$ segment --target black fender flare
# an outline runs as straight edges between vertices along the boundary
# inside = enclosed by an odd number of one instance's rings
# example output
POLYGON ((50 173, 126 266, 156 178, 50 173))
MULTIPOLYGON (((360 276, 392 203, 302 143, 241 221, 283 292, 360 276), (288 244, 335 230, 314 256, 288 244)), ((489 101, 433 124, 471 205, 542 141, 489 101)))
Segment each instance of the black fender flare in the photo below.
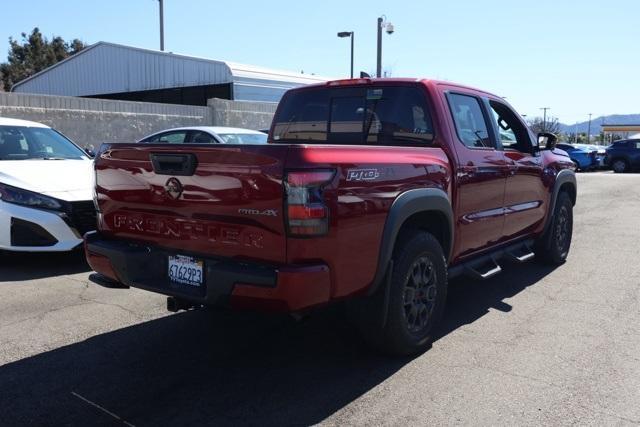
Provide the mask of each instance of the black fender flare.
POLYGON ((447 262, 450 260, 453 247, 454 227, 454 217, 451 202, 446 192, 438 188, 421 188, 408 190, 399 195, 394 201, 390 209, 385 222, 379 253, 377 268, 373 281, 367 292, 368 296, 374 294, 385 281, 388 268, 392 259, 394 246, 400 230, 405 221, 413 215, 422 212, 436 212, 443 215, 448 224, 448 245, 444 249, 447 262))
MULTIPOLYGON (((575 172, 570 169, 563 169, 557 173, 552 191, 546 220, 542 235, 544 235, 547 231, 552 222, 554 212, 558 196, 562 187, 566 184, 571 186, 577 199, 577 183, 575 172)), ((574 199, 573 203, 575 206, 576 199, 574 199)))

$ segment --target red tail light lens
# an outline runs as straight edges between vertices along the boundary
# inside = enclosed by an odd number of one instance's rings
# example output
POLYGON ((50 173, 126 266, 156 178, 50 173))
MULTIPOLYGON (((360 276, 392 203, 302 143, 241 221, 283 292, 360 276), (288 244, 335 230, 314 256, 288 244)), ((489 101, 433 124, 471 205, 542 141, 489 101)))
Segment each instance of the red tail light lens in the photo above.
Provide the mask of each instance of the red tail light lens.
POLYGON ((335 170, 315 170, 313 171, 289 171, 285 182, 287 210, 287 229, 290 236, 306 237, 324 235, 328 233, 329 223, 329 208, 324 204, 323 193, 323 187, 333 179, 335 170))

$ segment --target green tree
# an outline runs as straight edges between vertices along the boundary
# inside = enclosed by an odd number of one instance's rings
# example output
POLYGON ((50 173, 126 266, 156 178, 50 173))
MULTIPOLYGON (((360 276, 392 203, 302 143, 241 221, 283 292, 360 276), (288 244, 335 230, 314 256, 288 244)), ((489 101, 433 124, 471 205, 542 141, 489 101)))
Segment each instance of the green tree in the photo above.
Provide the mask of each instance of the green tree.
POLYGON ((83 42, 78 39, 75 39, 67 43, 61 37, 56 36, 50 41, 42 35, 39 28, 35 27, 30 34, 22 33, 22 44, 10 37, 9 40, 10 48, 6 62, 0 64, 0 78, 5 91, 9 91, 14 84, 62 60, 82 50, 85 46, 83 42))

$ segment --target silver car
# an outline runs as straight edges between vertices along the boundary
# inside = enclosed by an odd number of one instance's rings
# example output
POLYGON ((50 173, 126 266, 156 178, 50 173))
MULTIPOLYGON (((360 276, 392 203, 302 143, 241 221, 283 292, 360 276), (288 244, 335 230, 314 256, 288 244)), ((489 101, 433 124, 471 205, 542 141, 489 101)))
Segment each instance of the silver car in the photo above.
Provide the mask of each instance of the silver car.
POLYGON ((265 144, 267 141, 267 134, 257 131, 247 129, 226 127, 202 126, 194 126, 168 129, 146 136, 137 142, 143 143, 157 143, 180 144, 188 143, 205 144, 209 143, 255 145, 256 144, 265 144))

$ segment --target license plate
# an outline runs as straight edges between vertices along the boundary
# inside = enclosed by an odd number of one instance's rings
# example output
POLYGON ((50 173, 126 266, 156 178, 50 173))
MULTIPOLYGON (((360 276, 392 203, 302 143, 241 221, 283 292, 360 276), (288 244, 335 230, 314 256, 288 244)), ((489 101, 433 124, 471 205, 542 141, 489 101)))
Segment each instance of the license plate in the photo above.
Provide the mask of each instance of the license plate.
POLYGON ((168 256, 168 277, 171 282, 190 286, 199 287, 203 285, 203 269, 204 261, 187 256, 179 255, 168 256))

